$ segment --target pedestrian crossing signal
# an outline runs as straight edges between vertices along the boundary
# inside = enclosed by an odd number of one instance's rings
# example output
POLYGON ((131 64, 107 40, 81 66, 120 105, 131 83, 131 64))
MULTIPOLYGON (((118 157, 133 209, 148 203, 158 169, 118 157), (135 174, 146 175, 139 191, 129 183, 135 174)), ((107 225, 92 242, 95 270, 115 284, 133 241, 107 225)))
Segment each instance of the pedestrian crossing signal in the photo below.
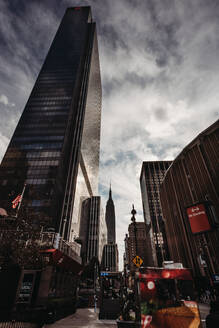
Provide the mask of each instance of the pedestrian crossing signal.
POLYGON ((138 267, 140 267, 142 265, 143 261, 141 257, 137 255, 133 260, 133 263, 138 267))

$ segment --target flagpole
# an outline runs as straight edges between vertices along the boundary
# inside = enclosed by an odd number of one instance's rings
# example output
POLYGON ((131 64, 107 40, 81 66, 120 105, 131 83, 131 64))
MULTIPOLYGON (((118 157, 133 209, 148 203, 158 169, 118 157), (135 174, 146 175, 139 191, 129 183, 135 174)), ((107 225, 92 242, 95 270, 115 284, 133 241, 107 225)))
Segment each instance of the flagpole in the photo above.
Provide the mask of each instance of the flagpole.
POLYGON ((21 201, 19 202, 15 217, 17 218, 19 210, 20 209, 23 198, 24 193, 26 188, 26 184, 25 182, 22 192, 21 197, 21 201))

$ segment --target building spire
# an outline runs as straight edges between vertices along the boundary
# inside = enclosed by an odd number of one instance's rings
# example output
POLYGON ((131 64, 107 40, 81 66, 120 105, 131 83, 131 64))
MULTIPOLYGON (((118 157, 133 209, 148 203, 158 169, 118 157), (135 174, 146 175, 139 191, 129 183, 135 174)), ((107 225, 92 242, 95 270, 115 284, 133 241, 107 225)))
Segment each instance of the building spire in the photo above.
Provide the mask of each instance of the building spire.
POLYGON ((116 240, 115 223, 115 212, 114 203, 112 197, 111 181, 110 180, 109 195, 109 199, 107 200, 105 216, 107 228, 107 242, 115 244, 116 240))
POLYGON ((112 193, 111 186, 111 182, 110 180, 110 184, 109 195, 109 199, 112 199, 112 193))

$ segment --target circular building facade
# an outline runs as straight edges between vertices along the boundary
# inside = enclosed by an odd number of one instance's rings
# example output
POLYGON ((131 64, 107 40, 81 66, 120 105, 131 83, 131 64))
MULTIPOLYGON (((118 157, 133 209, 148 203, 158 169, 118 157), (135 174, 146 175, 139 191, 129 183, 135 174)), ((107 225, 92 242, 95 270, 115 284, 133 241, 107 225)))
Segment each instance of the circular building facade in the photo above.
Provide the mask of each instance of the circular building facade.
POLYGON ((191 268, 195 277, 200 277, 200 282, 204 276, 211 284, 215 283, 219 277, 219 120, 212 125, 200 134, 188 145, 183 150, 177 157, 167 171, 160 190, 160 195, 167 237, 171 260, 175 262, 180 262, 186 267, 191 268))

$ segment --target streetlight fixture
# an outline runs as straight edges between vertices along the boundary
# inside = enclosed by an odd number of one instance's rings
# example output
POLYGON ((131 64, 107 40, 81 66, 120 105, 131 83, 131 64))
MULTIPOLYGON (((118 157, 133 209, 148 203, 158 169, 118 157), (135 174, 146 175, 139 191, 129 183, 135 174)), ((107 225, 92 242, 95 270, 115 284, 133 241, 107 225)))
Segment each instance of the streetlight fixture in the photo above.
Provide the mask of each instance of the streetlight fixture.
POLYGON ((137 238, 137 229, 136 220, 135 216, 137 213, 134 207, 134 203, 132 206, 133 207, 131 213, 132 214, 131 221, 133 222, 134 228, 135 244, 135 253, 136 257, 138 255, 138 251, 137 238))

